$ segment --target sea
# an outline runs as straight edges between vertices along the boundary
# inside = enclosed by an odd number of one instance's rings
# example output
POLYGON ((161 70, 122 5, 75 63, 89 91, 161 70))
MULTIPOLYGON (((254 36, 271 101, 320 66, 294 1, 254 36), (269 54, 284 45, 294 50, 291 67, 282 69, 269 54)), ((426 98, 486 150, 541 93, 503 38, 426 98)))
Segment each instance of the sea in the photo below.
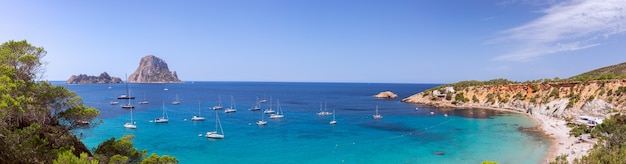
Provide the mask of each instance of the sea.
POLYGON ((97 108, 101 114, 94 122, 100 122, 97 126, 73 131, 88 148, 95 149, 100 143, 113 137, 119 138, 125 135, 134 135, 134 147, 152 154, 175 156, 181 163, 456 163, 480 163, 484 161, 494 161, 502 163, 542 163, 550 144, 550 140, 529 130, 538 125, 526 115, 507 112, 477 109, 440 109, 415 104, 403 103, 401 99, 438 85, 434 84, 333 83, 275 82, 194 82, 159 84, 128 84, 129 93, 137 99, 129 100, 115 99, 126 92, 126 84, 86 84, 72 85, 61 82, 52 82, 56 85, 64 86, 78 94, 86 105, 97 108), (212 139, 204 137, 205 132, 216 131, 216 116, 219 116, 225 139, 212 139), (275 111, 279 102, 284 115, 283 119, 272 119, 261 111, 270 107, 270 101, 275 111), (137 129, 125 129, 122 124, 131 121, 131 110, 120 108, 124 104, 133 104, 132 116, 137 125, 137 129), (398 99, 379 99, 371 96, 382 91, 391 91, 399 95, 398 99), (224 108, 233 107, 238 111, 231 113, 210 109, 221 101, 224 108), (317 116, 319 110, 333 111, 337 124, 330 125, 333 115, 317 116), (154 123, 154 118, 162 117, 165 110, 169 119, 169 123, 154 123), (260 103, 262 109, 258 111, 249 110, 258 101, 266 98, 266 103, 260 103), (206 121, 191 121, 193 114, 205 117, 206 121), (268 124, 260 127, 254 123, 263 118, 268 124), (377 107, 383 119, 373 119, 377 107), (147 100, 150 104, 137 104, 142 100, 147 100), (181 102, 178 106, 171 103, 177 99, 181 102), (111 105, 110 101, 119 101, 118 105, 111 105))

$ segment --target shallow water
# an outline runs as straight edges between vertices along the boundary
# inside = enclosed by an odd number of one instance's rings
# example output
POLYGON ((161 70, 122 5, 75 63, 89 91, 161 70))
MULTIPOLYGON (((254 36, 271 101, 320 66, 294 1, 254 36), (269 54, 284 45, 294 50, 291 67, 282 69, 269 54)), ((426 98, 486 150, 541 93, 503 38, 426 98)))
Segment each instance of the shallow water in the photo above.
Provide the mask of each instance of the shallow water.
MULTIPOLYGON (((250 82, 196 82, 177 84, 130 84, 131 94, 138 98, 130 102, 136 105, 134 113, 138 128, 133 130, 122 128, 123 123, 130 120, 130 111, 108 103, 126 90, 123 84, 105 85, 67 85, 59 83, 78 93, 87 105, 100 109, 103 123, 92 129, 76 130, 77 135, 82 133, 82 141, 90 148, 107 139, 130 134, 135 135, 135 147, 157 153, 175 156, 182 163, 213 163, 217 162, 240 163, 479 163, 484 160, 497 161, 503 163, 540 163, 548 148, 548 139, 522 132, 519 128, 536 126, 533 120, 524 115, 497 111, 463 109, 447 111, 448 117, 444 116, 442 111, 433 108, 399 102, 400 99, 387 100, 370 97, 381 91, 391 90, 402 98, 434 86, 429 84, 377 84, 355 83, 272 83, 250 82), (260 111, 247 111, 255 103, 256 97, 274 100, 273 108, 278 98, 286 118, 276 120, 264 115, 267 125, 260 127, 253 123, 262 118, 260 111), (234 98, 238 110, 235 114, 218 111, 226 138, 220 141, 197 136, 215 130, 215 112, 208 109, 217 104, 219 94, 224 106, 229 108, 231 94, 234 98), (338 125, 328 125, 333 116, 317 116, 322 101, 327 102, 329 111, 335 110, 338 125), (157 124, 150 121, 161 115, 164 102, 170 119, 168 124, 157 124), (190 120, 191 116, 198 113, 198 101, 206 121, 196 122, 190 120), (371 117, 377 104, 383 119, 375 120, 371 117), (170 105, 177 93, 182 103, 178 105, 170 105), (146 105, 136 104, 145 98, 151 102, 146 105)), ((269 107, 269 103, 262 103, 262 110, 269 107)), ((124 99, 119 104, 127 103, 124 99)))

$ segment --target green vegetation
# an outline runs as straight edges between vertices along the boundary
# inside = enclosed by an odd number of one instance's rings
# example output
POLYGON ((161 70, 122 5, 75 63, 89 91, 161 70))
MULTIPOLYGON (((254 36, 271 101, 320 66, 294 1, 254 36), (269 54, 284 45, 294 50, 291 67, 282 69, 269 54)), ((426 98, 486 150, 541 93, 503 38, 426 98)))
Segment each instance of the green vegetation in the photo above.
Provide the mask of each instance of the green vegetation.
POLYGON ((559 89, 557 88, 552 88, 554 89, 550 92, 549 97, 554 97, 556 99, 560 98, 559 91, 559 89))
POLYGON ((154 153, 150 156, 146 158, 147 154, 146 150, 139 151, 138 149, 133 147, 132 139, 135 137, 131 135, 127 135, 117 140, 113 137, 99 144, 97 148, 94 151, 95 155, 94 155, 97 160, 103 163, 138 163, 161 164, 178 163, 178 160, 176 158, 165 155, 160 157, 154 153))
POLYGON ((90 154, 87 148, 69 131, 75 128, 91 126, 83 122, 90 122, 99 115, 99 111, 93 108, 85 106, 77 95, 63 87, 56 86, 44 81, 36 81, 38 76, 43 72, 43 64, 40 60, 47 52, 41 47, 35 47, 24 41, 9 41, 0 45, 0 150, 0 161, 11 161, 15 163, 42 163, 51 162, 57 158, 57 154, 66 154, 69 149, 74 155, 79 156, 83 153, 90 154))
POLYGON ((464 93, 462 92, 458 92, 455 96, 455 100, 458 101, 466 103, 469 102, 469 99, 465 97, 464 98, 464 93))
MULTIPOLYGON (((589 154, 579 159, 576 159, 572 162, 577 164, 592 163, 626 163, 626 115, 616 114, 612 118, 604 120, 603 123, 590 130, 586 126, 579 128, 572 128, 571 134, 576 136, 581 134, 580 132, 584 131, 587 133, 591 133, 592 137, 599 136, 599 141, 589 152, 589 154)), ((567 161, 563 158, 557 158, 553 163, 567 163, 567 161)))
POLYGON ((523 96, 521 92, 517 92, 519 93, 515 93, 517 94, 513 96, 513 99, 519 100, 523 100, 525 96, 523 96))
MULTIPOLYGON (((0 45, 0 163, 76 163, 80 164, 99 163, 100 158, 96 160, 91 158, 91 151, 70 131, 79 128, 89 128, 99 124, 94 119, 98 117, 100 113, 97 109, 85 106, 80 98, 76 94, 61 86, 55 86, 45 81, 41 81, 37 78, 42 76, 44 63, 40 59, 46 55, 46 51, 41 47, 35 47, 24 41, 9 41, 0 45)), ((127 152, 137 149, 132 148, 132 143, 128 144, 133 137, 123 137, 120 145, 116 140, 114 148, 95 152, 95 157, 106 157, 102 162, 140 163, 145 156, 145 152, 139 156, 122 152, 110 152, 107 150, 114 150, 123 149, 127 152)), ((178 163, 174 157, 162 156, 157 162, 168 161, 164 163, 178 163)), ((102 144, 109 144, 108 141, 102 144)))
POLYGON ((569 78, 569 80, 576 81, 583 81, 600 80, 621 79, 622 79, 626 78, 626 63, 622 63, 620 64, 614 65, 601 68, 584 73, 573 77, 569 78))
POLYGON ((498 164, 498 162, 492 161, 482 161, 482 164, 498 164))

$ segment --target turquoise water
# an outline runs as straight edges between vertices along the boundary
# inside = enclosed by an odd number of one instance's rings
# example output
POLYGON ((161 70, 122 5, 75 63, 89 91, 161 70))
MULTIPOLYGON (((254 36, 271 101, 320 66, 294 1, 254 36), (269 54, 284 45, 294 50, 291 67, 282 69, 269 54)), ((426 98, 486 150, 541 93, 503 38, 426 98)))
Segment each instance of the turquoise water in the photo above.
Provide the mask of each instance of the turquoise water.
MULTIPOLYGON (((403 98, 435 85, 425 84, 371 84, 349 83, 266 83, 244 82, 198 82, 179 84, 130 84, 131 93, 138 98, 132 102, 136 107, 133 115, 137 121, 137 129, 126 129, 121 126, 130 119, 130 111, 108 103, 125 90, 123 85, 65 85, 82 96, 86 104, 100 109, 103 123, 92 129, 76 130, 77 135, 82 133, 82 141, 89 147, 95 147, 104 140, 130 134, 135 135, 135 147, 147 150, 151 153, 173 155, 183 163, 395 163, 479 163, 484 160, 497 161, 503 163, 540 163, 547 151, 548 140, 539 136, 522 132, 519 128, 532 127, 536 124, 524 115, 485 110, 457 110, 444 112, 433 108, 399 102, 399 99, 389 100, 370 98, 380 91, 391 90, 403 98), (286 118, 275 120, 265 115, 267 126, 258 126, 253 123, 260 119, 262 111, 248 111, 258 97, 270 99, 270 95, 273 100, 279 99, 286 118), (215 130, 215 112, 208 109, 217 104, 219 94, 225 107, 230 107, 230 95, 234 97, 238 110, 235 114, 218 111, 226 138, 220 141, 197 136, 215 130), (328 125, 333 116, 318 116, 320 101, 328 102, 328 110, 335 110, 338 125, 328 125), (157 124, 150 121, 161 116, 164 101, 171 121, 166 124, 157 124), (202 114, 208 120, 201 122, 190 121, 191 116, 197 114, 199 100, 202 114), (371 118, 377 104, 383 119, 375 120, 371 118), (177 93, 182 103, 178 105, 170 105, 177 93), (151 102, 147 105, 140 105, 136 102, 145 98, 151 102), (434 153, 443 151, 443 156, 434 153)), ((269 103, 262 103, 262 109, 268 108, 269 103)), ((120 104, 127 103, 120 99, 120 104)))

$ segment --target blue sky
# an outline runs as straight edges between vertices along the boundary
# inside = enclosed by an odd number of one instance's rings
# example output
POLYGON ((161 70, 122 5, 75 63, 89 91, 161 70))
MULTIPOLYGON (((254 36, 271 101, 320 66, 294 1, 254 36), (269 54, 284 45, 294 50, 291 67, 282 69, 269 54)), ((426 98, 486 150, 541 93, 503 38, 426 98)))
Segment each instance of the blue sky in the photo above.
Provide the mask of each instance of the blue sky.
POLYGON ((409 1, 315 0, 290 0, 169 1, 4 1, 0 3, 0 42, 27 39, 33 45, 44 47, 48 53, 44 59, 47 63, 44 80, 64 80, 75 74, 98 75, 105 71, 113 76, 122 77, 135 71, 141 57, 151 54, 164 59, 183 81, 275 81, 298 82, 372 82, 395 83, 448 83, 463 80, 484 80, 503 78, 519 81, 558 77, 565 78, 600 67, 626 62, 626 1, 620 0, 494 0, 490 1, 426 0, 409 1))

